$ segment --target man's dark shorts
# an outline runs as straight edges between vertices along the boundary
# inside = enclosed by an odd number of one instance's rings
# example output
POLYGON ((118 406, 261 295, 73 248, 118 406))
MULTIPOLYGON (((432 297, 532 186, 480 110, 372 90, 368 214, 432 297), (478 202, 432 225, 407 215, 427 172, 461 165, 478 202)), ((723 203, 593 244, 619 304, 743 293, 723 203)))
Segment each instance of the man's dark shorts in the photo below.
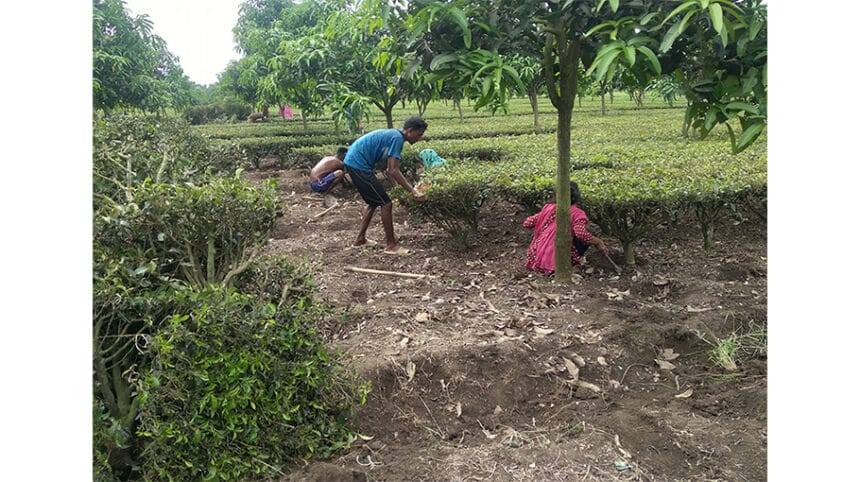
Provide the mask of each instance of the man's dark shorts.
POLYGON ((379 207, 391 203, 391 200, 383 187, 376 177, 374 173, 356 169, 349 166, 344 166, 354 185, 359 192, 363 200, 371 207, 379 207))

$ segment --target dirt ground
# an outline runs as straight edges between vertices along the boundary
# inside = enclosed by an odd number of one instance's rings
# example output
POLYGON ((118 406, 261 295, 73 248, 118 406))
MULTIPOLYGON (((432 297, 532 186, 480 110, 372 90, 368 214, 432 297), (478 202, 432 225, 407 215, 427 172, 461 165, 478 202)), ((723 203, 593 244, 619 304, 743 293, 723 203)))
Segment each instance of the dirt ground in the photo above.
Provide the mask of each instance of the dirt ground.
MULTIPOLYGON (((527 214, 506 203, 484 208, 479 246, 465 252, 454 248, 440 229, 413 221, 401 207, 395 206, 395 231, 410 255, 394 257, 382 253, 382 223, 376 217, 367 236, 381 245, 350 250, 364 205, 353 189, 336 188, 337 207, 316 218, 327 206, 322 197, 308 191, 305 170, 263 170, 247 174, 253 180, 276 178, 283 196, 283 211, 267 250, 309 260, 315 267, 323 296, 337 309, 324 328, 331 341, 375 388, 353 425, 364 437, 347 454, 300 469, 283 480, 331 481, 712 480, 765 480, 767 443, 767 359, 760 353, 738 358, 736 371, 720 368, 708 357, 714 339, 767 327, 766 228, 759 220, 727 221, 717 227, 714 250, 704 252, 697 227, 691 222, 656 227, 638 249, 638 267, 616 274, 607 261, 591 251, 571 286, 560 286, 547 277, 527 272, 523 266, 530 235, 520 224, 527 214), (411 279, 346 272, 347 265, 433 275, 433 279, 411 279)), ((621 246, 608 240, 617 253, 621 246)))

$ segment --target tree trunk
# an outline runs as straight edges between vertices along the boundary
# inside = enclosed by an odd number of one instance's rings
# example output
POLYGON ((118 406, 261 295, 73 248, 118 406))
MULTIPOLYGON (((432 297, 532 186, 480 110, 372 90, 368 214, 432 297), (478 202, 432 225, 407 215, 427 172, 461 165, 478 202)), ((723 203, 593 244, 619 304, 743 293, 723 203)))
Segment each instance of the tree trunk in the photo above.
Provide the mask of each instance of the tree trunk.
POLYGON ((385 114, 387 125, 388 128, 392 128, 394 127, 392 109, 393 111, 393 105, 391 106, 386 107, 388 108, 383 109, 384 115, 385 114))
POLYGON ((262 108, 262 112, 264 116, 264 118, 268 118, 269 116, 269 108, 268 104, 264 104, 262 108))
POLYGON ((306 113, 303 108, 301 112, 301 116, 303 128, 304 131, 307 131, 308 129, 306 113))
POLYGON ((457 109, 459 114, 459 117, 461 124, 464 120, 463 115, 462 105, 461 107, 461 101, 458 99, 454 99, 453 102, 457 109))
POLYGON ((534 119, 534 130, 537 132, 541 130, 539 119, 539 114, 537 94, 537 90, 533 87, 528 89, 528 94, 529 100, 532 108, 534 119))
POLYGON ((601 97, 601 115, 606 115, 606 110, 605 93, 601 92, 600 99, 601 97))
MULTIPOLYGON (((581 52, 579 40, 570 40, 559 34, 548 38, 544 52, 544 73, 551 101, 558 111, 557 137, 558 159, 556 178, 556 229, 555 252, 555 279, 563 283, 570 282, 572 273, 571 260, 572 236, 570 224, 570 146, 572 113, 577 88, 576 70, 581 52), (552 74, 556 56, 559 64, 559 75, 557 79, 552 74), (553 39, 556 44, 553 50, 553 39)), ((558 32, 564 31, 561 25, 555 25, 558 32)))
POLYGON ((611 89, 608 91, 610 99, 610 104, 614 104, 614 94, 612 89, 611 89))
POLYGON ((577 95, 578 103, 580 108, 582 108, 582 95, 580 94, 581 95, 577 95))
POLYGON ((622 241, 624 261, 626 265, 631 266, 635 266, 635 258, 633 248, 633 241, 622 241))
POLYGON ((405 99, 401 99, 401 105, 404 110, 406 109, 406 101, 405 99))
POLYGON ((714 226, 712 222, 707 223, 703 223, 701 226, 703 237, 703 244, 705 250, 711 250, 713 246, 714 226))

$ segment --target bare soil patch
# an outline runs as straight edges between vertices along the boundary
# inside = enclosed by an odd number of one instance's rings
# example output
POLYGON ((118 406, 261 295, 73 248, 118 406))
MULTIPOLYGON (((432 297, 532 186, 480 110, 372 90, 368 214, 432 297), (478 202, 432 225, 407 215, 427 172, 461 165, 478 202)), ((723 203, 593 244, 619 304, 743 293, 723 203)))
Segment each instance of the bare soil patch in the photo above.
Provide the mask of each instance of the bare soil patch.
MULTIPOLYGON (((767 326, 766 227, 751 221, 718 225, 714 249, 706 253, 694 223, 656 227, 636 252, 640 265, 617 274, 601 255, 590 252, 575 284, 562 286, 522 268, 531 234, 520 227, 526 213, 502 203, 483 213, 479 246, 465 252, 455 249, 440 229, 414 221, 401 207, 395 206, 395 229, 403 246, 413 251, 405 257, 384 256, 381 245, 350 249, 364 204, 352 189, 338 188, 333 194, 338 207, 317 218, 327 207, 322 197, 308 191, 306 170, 267 170, 248 173, 250 179, 276 178, 283 196, 283 211, 267 250, 306 259, 316 267, 322 294, 337 313, 321 327, 331 341, 375 388, 355 421, 356 430, 367 437, 341 456, 300 469, 283 480, 766 480, 766 424, 767 362, 764 354, 738 356, 737 370, 727 371, 710 359, 713 341, 767 326), (434 279, 409 279, 345 272, 347 266, 436 275, 434 279), (579 385, 574 381, 566 359, 577 366, 579 385), (670 362, 672 369, 661 368, 656 360, 670 362)), ((382 242, 381 222, 375 219, 367 236, 382 242)))

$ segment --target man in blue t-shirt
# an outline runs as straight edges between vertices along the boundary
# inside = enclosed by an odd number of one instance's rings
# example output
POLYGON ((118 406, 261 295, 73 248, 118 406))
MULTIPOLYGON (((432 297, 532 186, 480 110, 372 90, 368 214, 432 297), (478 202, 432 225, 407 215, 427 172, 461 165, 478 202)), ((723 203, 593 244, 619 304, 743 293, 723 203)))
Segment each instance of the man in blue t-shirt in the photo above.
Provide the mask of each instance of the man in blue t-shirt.
POLYGON ((367 243, 366 232, 376 208, 381 207, 382 219, 386 240, 385 254, 407 254, 407 250, 400 248, 394 234, 391 200, 382 185, 375 177, 374 168, 377 163, 386 161, 386 173, 389 178, 411 193, 420 201, 424 198, 405 178, 399 168, 404 140, 413 144, 421 139, 428 125, 419 117, 411 117, 405 121, 403 129, 378 129, 364 135, 350 145, 344 160, 344 167, 352 182, 368 206, 362 218, 359 232, 354 245, 358 247, 367 243))

